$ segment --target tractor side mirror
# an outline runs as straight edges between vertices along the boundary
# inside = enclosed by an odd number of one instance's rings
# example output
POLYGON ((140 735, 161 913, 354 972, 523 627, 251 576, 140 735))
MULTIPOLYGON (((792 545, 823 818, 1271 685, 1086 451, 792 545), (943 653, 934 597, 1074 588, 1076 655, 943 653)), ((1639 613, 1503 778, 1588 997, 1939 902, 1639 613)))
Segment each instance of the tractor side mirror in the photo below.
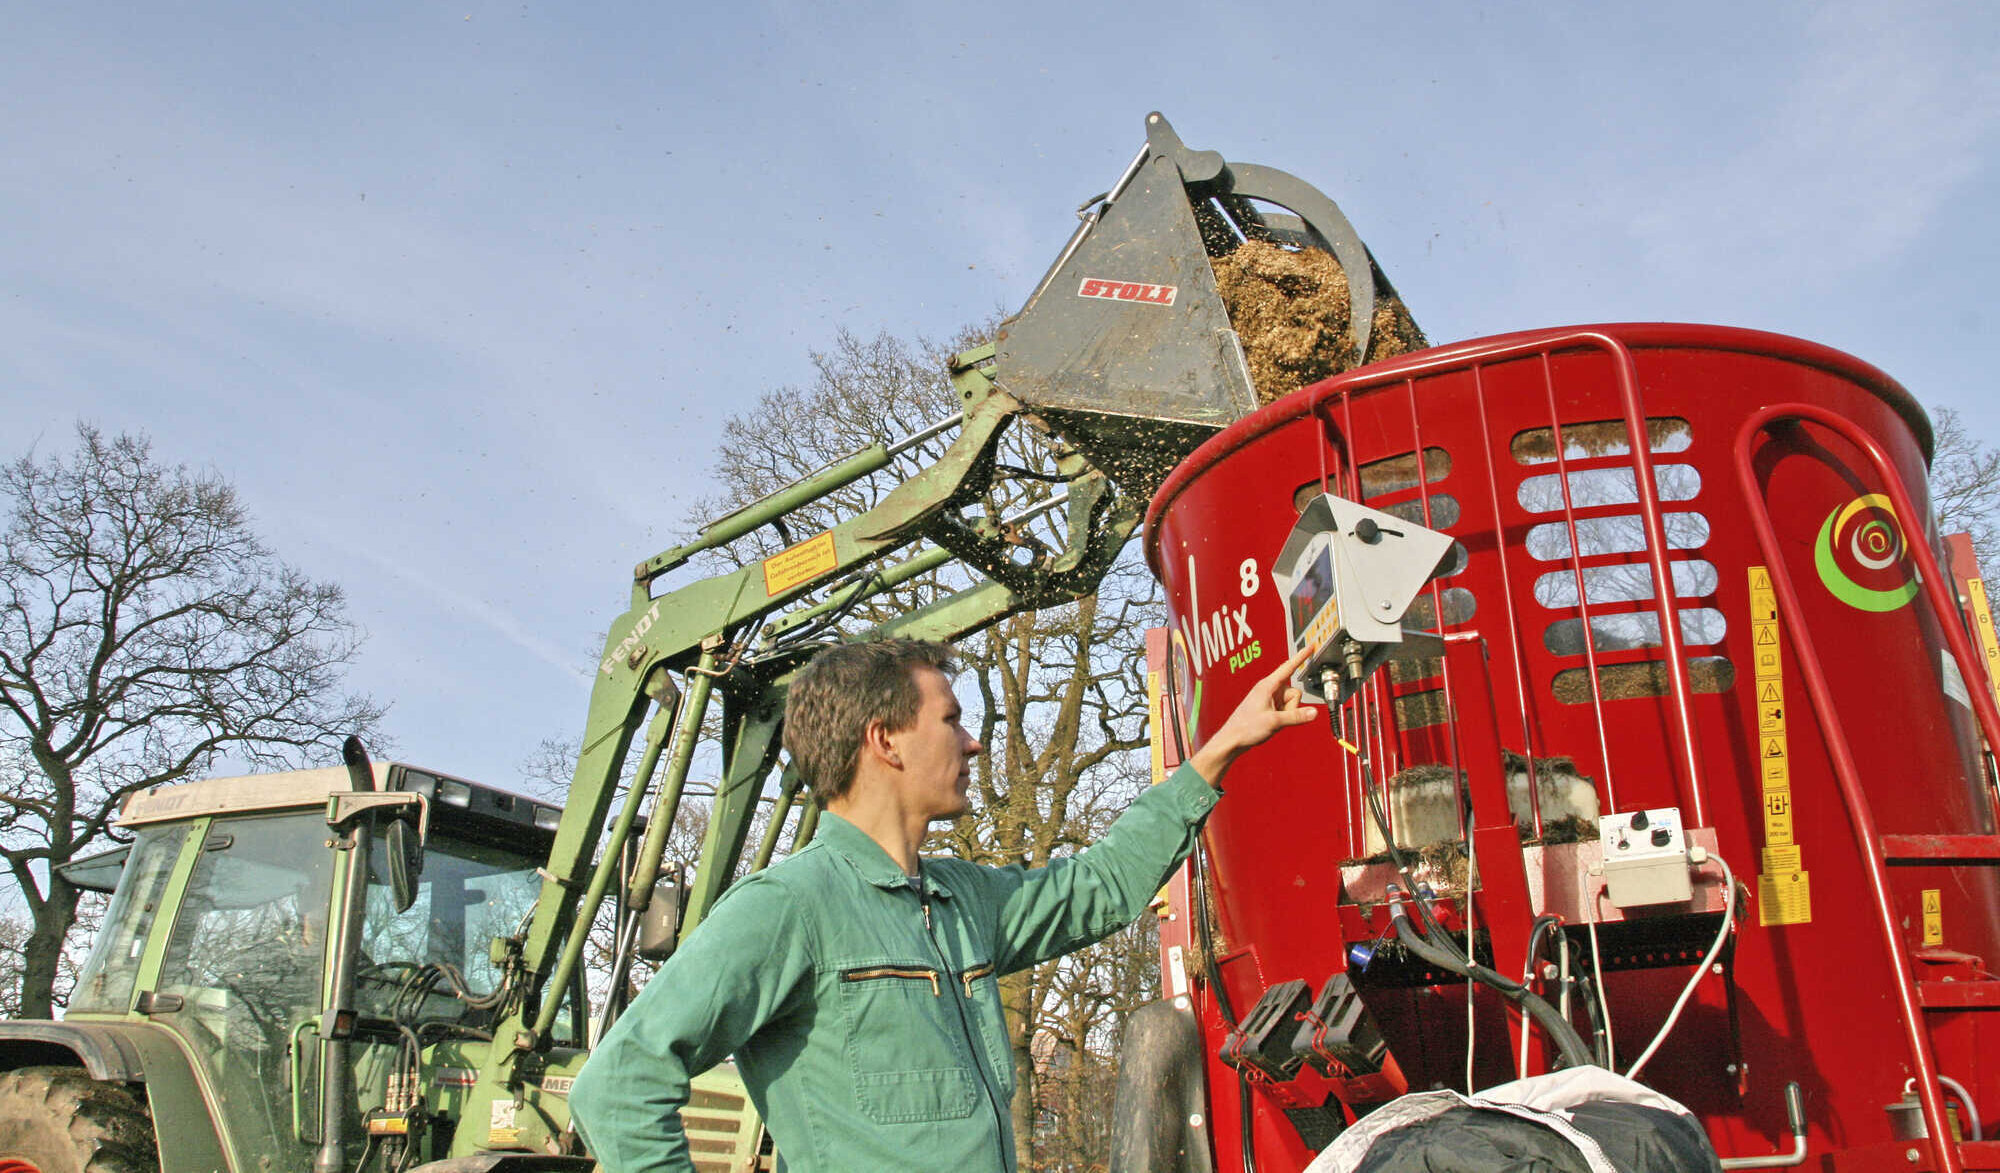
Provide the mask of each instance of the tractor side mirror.
POLYGON ((399 914, 408 910, 415 903, 418 881, 422 873, 423 855, 421 835, 413 820, 399 813, 387 819, 382 836, 383 860, 395 910, 399 914))
POLYGON ((649 904, 638 913, 638 939, 636 945, 637 956, 655 964, 665 961, 675 951, 686 897, 686 890, 677 875, 656 880, 649 904))

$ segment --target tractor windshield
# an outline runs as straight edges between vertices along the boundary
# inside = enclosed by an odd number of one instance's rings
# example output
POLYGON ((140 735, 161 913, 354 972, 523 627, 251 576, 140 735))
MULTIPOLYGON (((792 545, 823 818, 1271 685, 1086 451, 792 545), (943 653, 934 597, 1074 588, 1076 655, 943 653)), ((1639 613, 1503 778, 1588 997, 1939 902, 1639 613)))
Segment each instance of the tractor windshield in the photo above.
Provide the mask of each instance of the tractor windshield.
POLYGON ((500 975, 489 954, 493 939, 518 934, 539 893, 538 857, 436 831, 426 841, 423 869, 414 904, 400 915, 394 911, 391 893, 379 868, 371 870, 355 985, 356 1008, 365 1016, 482 1025, 490 1017, 478 1003, 498 988, 500 975))

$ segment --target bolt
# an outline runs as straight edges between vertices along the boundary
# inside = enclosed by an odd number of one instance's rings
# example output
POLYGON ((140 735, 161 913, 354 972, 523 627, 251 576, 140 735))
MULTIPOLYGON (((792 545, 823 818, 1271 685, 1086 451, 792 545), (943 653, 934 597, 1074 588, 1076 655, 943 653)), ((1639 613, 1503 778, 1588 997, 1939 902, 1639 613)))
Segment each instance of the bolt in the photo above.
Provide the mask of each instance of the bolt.
POLYGON ((1716 975, 1723 975, 1724 969, 1721 963, 1714 963, 1711 967, 1711 971, 1716 975))
POLYGON ((1196 1128, 1202 1127, 1205 1119, 1201 1113, 1192 1113, 1189 1118, 1189 1123, 1191 1127, 1196 1128))
POLYGON ((1732 1075, 1736 1074, 1739 1068, 1737 1064, 1733 1062, 1725 1065, 1725 1072, 1732 1075))
POLYGON ((1905 1157, 1907 1161, 1914 1164, 1920 1160, 1919 1150, 1915 1148, 1910 1148, 1905 1150, 1905 1157))

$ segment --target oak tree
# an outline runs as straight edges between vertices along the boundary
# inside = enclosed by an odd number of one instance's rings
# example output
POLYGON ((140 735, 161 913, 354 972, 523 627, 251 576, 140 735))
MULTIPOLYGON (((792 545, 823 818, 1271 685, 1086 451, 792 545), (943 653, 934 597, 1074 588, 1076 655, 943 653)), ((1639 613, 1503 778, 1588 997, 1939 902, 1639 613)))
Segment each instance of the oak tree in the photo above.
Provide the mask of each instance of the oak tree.
POLYGON ((287 567, 258 537, 235 490, 217 474, 159 461, 144 435, 106 435, 90 425, 78 425, 74 450, 56 456, 29 454, 0 469, 0 722, 0 855, 26 906, 30 928, 21 946, 20 1015, 51 1016, 64 939, 75 918, 79 893, 56 869, 73 858, 111 846, 110 824, 126 796, 138 790, 200 776, 220 761, 249 769, 290 768, 315 758, 337 760, 342 737, 376 730, 383 707, 341 687, 360 640, 340 588, 287 567))

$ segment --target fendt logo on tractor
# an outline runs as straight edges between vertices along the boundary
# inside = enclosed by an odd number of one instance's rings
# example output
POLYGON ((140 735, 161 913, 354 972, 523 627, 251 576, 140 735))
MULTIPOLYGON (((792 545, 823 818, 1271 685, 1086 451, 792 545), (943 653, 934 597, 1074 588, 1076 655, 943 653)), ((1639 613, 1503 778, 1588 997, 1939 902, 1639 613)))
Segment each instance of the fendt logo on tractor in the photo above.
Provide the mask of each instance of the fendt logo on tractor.
POLYGON ((1177 291, 1177 286, 1139 283, 1087 277, 1082 279, 1079 291, 1081 297, 1144 303, 1165 306, 1173 306, 1177 291))

